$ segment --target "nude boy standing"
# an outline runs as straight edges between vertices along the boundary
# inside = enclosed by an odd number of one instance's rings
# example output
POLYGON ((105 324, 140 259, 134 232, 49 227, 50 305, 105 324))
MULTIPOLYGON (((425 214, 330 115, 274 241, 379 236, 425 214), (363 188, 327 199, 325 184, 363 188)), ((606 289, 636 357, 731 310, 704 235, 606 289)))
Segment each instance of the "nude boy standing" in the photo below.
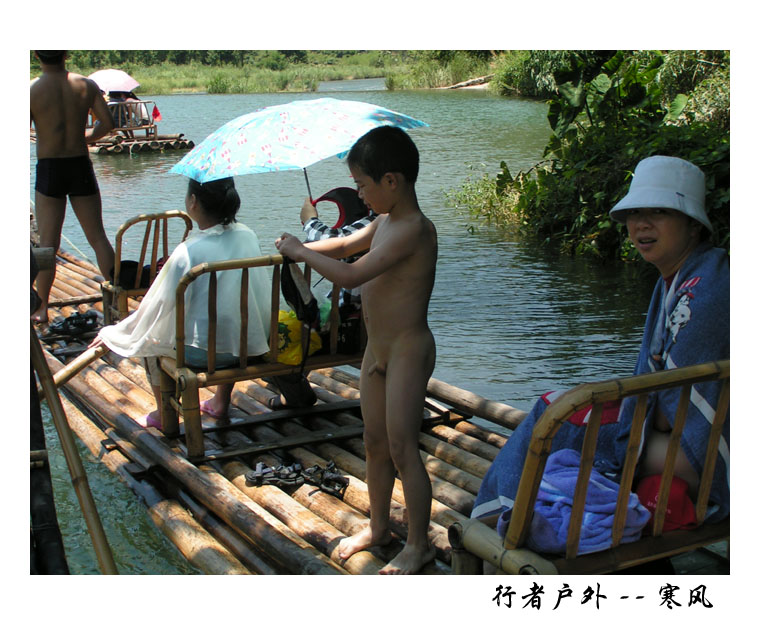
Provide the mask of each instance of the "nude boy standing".
MULTIPOLYGON (((35 192, 35 211, 41 247, 59 248, 67 197, 95 254, 101 274, 108 280, 114 264, 114 252, 103 227, 100 194, 90 159, 87 144, 98 140, 113 128, 113 122, 99 88, 92 80, 67 71, 65 67, 65 51, 35 51, 41 63, 42 75, 30 84, 30 116, 36 130, 37 166, 35 192), (98 120, 92 129, 85 129, 90 109, 98 120)), ((49 293, 55 277, 55 268, 39 272, 37 279, 37 291, 43 303, 32 316, 34 321, 46 323, 49 293)))
POLYGON ((427 537, 432 496, 430 481, 419 454, 418 435, 422 420, 426 387, 435 365, 435 342, 427 321, 428 304, 434 283, 437 257, 437 235, 433 223, 424 216, 418 205, 414 186, 419 164, 418 152, 410 138, 400 129, 386 126, 374 129, 357 141, 348 156, 348 164, 361 198, 379 216, 367 227, 347 237, 328 239, 303 245, 298 239, 286 233, 276 241, 277 250, 297 261, 305 261, 318 272, 344 288, 362 287, 362 308, 368 336, 368 341, 361 370, 360 387, 370 506, 370 524, 366 529, 340 542, 338 555, 345 559, 358 551, 391 541, 389 524, 391 496, 397 468, 401 479, 408 516, 409 531, 405 547, 380 572, 384 574, 410 574, 418 571, 436 555, 427 537), (337 260, 370 249, 351 265, 337 260))

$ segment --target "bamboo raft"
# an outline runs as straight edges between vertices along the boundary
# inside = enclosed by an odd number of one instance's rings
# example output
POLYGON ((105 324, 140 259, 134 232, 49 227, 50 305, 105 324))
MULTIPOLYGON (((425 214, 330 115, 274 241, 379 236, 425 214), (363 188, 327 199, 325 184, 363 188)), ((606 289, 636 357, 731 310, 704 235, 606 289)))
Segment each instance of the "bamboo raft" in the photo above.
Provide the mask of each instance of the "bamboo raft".
POLYGON ((129 154, 143 152, 174 150, 188 150, 194 147, 194 142, 184 138, 183 132, 169 135, 157 135, 150 137, 139 137, 131 138, 120 135, 110 135, 89 146, 88 149, 91 154, 129 154))
MULTIPOLYGON (((408 530, 401 481, 395 481, 390 523, 396 538, 388 545, 360 552, 343 561, 336 555, 339 540, 360 530, 368 523, 369 506, 365 470, 365 454, 361 436, 294 447, 193 464, 157 430, 140 426, 141 418, 155 407, 141 359, 126 359, 109 352, 62 385, 63 404, 70 427, 95 456, 131 488, 146 505, 151 519, 196 569, 211 574, 375 574, 399 552, 408 530), (269 467, 298 463, 305 469, 330 463, 349 480, 341 498, 307 482, 297 487, 252 484, 245 476, 260 462, 269 467)), ((431 479, 433 494, 429 535, 438 557, 420 572, 424 574, 451 574, 451 550, 447 529, 454 523, 468 518, 482 478, 506 439, 507 429, 513 429, 525 413, 502 403, 494 402, 431 378, 426 405, 426 419, 419 437, 420 453, 431 479)), ((233 443, 270 443, 311 430, 362 425, 356 410, 324 411, 331 404, 359 399, 357 371, 331 368, 311 371, 308 378, 319 399, 312 409, 277 411, 278 420, 267 420, 267 399, 278 392, 262 379, 237 383, 232 397, 231 422, 240 417, 260 416, 263 420, 240 431, 213 430, 217 422, 203 415, 206 445, 233 443)), ((102 317, 101 277, 95 267, 62 251, 57 255, 57 273, 50 297, 50 320, 92 310, 102 317)), ((53 375, 62 370, 68 360, 84 351, 92 336, 68 337, 51 335, 43 341, 45 359, 53 375)), ((201 389, 201 400, 212 396, 208 389, 201 389)))

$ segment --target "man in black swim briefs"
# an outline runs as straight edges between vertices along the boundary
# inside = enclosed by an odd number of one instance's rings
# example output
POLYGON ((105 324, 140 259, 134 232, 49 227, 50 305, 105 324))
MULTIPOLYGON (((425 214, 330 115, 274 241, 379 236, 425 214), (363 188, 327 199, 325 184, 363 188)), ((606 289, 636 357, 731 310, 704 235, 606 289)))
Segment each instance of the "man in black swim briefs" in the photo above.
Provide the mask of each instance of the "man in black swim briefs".
POLYGON ((38 160, 36 168, 36 181, 35 190, 44 195, 56 198, 64 198, 68 196, 84 196, 97 194, 99 190, 91 160, 88 156, 79 156, 64 158, 43 158, 38 160))
MULTIPOLYGON (((35 188, 35 211, 41 247, 58 249, 65 215, 66 203, 68 199, 96 256, 98 266, 103 276, 109 277, 114 264, 114 252, 103 227, 102 218, 101 197, 90 158, 87 144, 98 140, 113 129, 113 122, 99 88, 92 80, 67 71, 65 67, 65 51, 35 51, 43 73, 30 84, 30 115, 36 131, 37 173, 35 188), (97 120, 92 128, 86 128, 90 109, 97 120)), ((56 274, 54 269, 38 272, 36 287, 42 303, 32 316, 33 321, 44 323, 48 322, 48 298, 56 274)))

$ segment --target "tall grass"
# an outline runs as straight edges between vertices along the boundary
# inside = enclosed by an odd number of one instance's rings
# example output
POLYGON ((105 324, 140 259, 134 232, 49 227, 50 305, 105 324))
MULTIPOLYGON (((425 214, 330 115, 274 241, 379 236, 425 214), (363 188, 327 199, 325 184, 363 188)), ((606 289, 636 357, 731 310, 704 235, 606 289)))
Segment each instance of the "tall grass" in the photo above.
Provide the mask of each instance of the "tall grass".
POLYGON ((395 67, 386 80, 386 84, 389 89, 435 88, 448 86, 462 82, 471 78, 488 74, 492 72, 489 61, 476 58, 462 51, 457 51, 448 59, 444 62, 433 58, 422 58, 410 66, 395 67))
MULTIPOLYGON (((315 92, 321 81, 383 77, 387 72, 385 65, 369 55, 355 55, 351 63, 319 64, 291 64, 281 71, 248 65, 238 66, 229 65, 211 66, 194 63, 179 65, 168 63, 149 66, 136 66, 125 68, 141 85, 137 93, 142 96, 159 95, 178 93, 266 93, 286 91, 291 92, 315 92)), ((99 68, 68 66, 73 71, 87 76, 99 68)))

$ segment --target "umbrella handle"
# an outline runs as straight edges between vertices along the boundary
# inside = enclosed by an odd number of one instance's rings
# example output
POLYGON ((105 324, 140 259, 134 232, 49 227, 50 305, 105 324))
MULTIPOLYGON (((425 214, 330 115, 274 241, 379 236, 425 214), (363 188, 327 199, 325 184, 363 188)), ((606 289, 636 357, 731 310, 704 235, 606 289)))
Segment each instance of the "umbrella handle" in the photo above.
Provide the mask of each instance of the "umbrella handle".
POLYGON ((307 173, 306 168, 303 168, 306 184, 309 196, 310 201, 314 202, 313 201, 312 195, 309 182, 307 173))

